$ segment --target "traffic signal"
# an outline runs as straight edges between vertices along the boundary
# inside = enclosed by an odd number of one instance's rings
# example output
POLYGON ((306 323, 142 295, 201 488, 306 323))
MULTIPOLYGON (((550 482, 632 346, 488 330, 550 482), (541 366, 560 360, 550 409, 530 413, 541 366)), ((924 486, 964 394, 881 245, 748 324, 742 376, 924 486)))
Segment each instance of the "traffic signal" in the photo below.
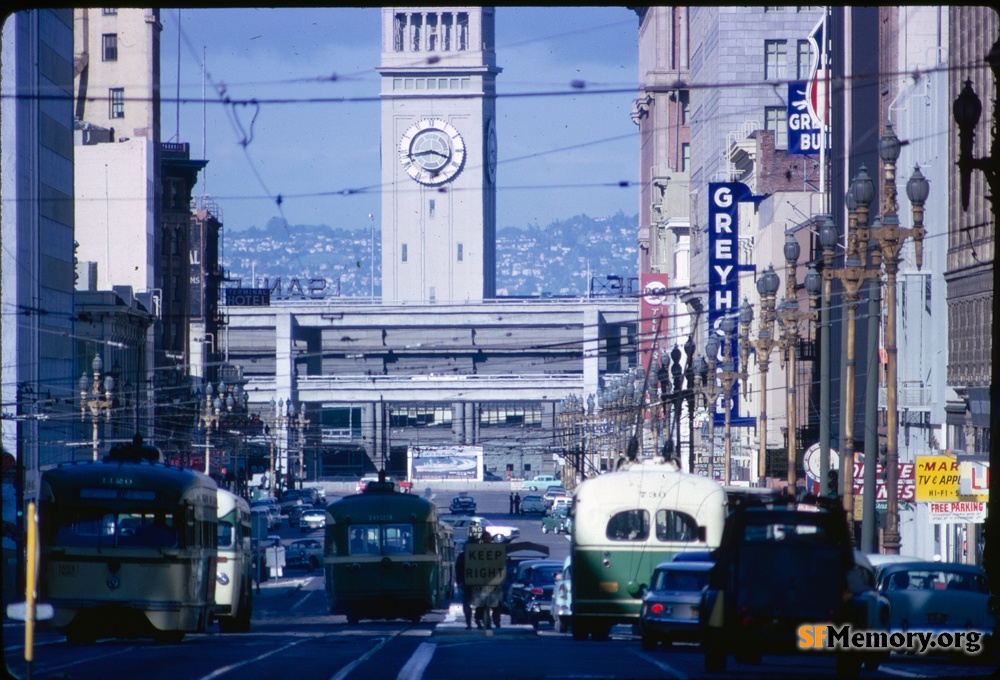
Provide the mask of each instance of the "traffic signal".
POLYGON ((827 496, 830 498, 836 498, 840 496, 839 481, 839 475, 837 470, 829 470, 827 474, 828 479, 827 484, 827 496))

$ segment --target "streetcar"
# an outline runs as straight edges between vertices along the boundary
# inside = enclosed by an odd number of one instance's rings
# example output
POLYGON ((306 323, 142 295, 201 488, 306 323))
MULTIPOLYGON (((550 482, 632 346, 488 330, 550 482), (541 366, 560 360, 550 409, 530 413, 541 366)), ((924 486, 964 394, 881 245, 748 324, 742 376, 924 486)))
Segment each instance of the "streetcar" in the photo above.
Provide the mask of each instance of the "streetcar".
POLYGON ((251 524, 250 507, 246 500, 224 489, 218 489, 217 506, 218 525, 217 530, 217 553, 215 599, 215 614, 222 633, 249 631, 252 614, 252 567, 251 524))
POLYGON ((574 638, 607 639, 612 624, 638 622, 641 601, 655 567, 680 552, 715 549, 719 544, 727 513, 727 495, 723 486, 705 477, 680 471, 676 463, 659 459, 649 459, 632 463, 622 469, 585 480, 577 487, 571 509, 573 519, 571 540, 573 623, 574 638))
POLYGON ((425 498, 397 491, 394 484, 385 480, 383 473, 379 481, 369 483, 363 493, 343 497, 328 506, 325 533, 324 562, 329 612, 346 616, 349 624, 354 625, 362 619, 407 619, 416 623, 430 610, 442 608, 454 595, 454 568, 455 554, 453 529, 439 520, 436 506, 425 498))
POLYGON ((65 463, 42 473, 40 488, 41 599, 55 607, 51 625, 64 633, 70 643, 92 642, 100 635, 128 637, 151 637, 162 642, 179 642, 187 632, 203 632, 213 616, 216 578, 217 512, 217 485, 211 478, 195 471, 164 465, 158 448, 143 444, 139 434, 131 444, 115 446, 103 460, 65 463))

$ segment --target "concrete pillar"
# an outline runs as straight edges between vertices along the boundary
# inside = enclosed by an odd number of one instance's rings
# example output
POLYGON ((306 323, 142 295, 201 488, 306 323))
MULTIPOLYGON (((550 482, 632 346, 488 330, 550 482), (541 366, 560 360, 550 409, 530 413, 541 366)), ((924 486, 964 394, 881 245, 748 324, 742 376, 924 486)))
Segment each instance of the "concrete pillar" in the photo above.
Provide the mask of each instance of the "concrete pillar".
POLYGON ((598 391, 600 358, 600 314, 598 309, 592 307, 584 310, 583 315, 582 337, 583 357, 583 367, 584 399, 586 402, 586 396, 592 394, 596 396, 598 391))
POLYGON ((371 402, 366 405, 364 422, 362 424, 365 447, 369 459, 374 465, 377 470, 379 458, 377 454, 378 450, 379 435, 379 420, 377 416, 378 407, 377 403, 371 402))
POLYGON ((467 444, 466 431, 466 424, 465 420, 466 404, 463 402, 455 402, 452 407, 453 411, 452 419, 453 441, 458 444, 467 444))
POLYGON ((465 405, 464 421, 465 421, 465 444, 477 444, 479 441, 479 421, 478 417, 479 407, 478 403, 469 403, 465 405))

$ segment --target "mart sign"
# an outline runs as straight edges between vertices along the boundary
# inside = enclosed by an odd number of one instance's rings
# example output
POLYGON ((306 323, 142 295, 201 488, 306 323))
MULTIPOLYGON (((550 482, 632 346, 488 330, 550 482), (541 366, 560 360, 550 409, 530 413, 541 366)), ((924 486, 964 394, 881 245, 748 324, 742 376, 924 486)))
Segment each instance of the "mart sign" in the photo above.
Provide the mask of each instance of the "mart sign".
POLYGON ((960 485, 960 465, 956 457, 948 455, 929 455, 923 456, 917 455, 916 460, 916 501, 921 502, 954 503, 963 502, 986 501, 989 497, 979 494, 962 495, 960 485))

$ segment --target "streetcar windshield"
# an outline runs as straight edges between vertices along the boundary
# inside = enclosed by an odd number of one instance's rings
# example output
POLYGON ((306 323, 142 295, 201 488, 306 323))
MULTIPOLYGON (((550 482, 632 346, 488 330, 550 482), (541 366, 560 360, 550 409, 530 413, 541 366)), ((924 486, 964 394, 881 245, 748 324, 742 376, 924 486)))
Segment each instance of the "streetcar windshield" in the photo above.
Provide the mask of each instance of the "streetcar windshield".
POLYGON ((55 531, 54 544, 69 547, 147 547, 162 548, 178 546, 178 534, 172 513, 109 513, 100 509, 82 510, 71 516, 63 518, 55 531))
POLYGON ((355 525, 350 528, 348 550, 350 555, 409 554, 413 554, 413 526, 409 524, 374 524, 372 525, 355 525))
POLYGON ((227 520, 219 520, 217 527, 217 546, 219 549, 232 548, 234 544, 235 528, 232 522, 227 520))

